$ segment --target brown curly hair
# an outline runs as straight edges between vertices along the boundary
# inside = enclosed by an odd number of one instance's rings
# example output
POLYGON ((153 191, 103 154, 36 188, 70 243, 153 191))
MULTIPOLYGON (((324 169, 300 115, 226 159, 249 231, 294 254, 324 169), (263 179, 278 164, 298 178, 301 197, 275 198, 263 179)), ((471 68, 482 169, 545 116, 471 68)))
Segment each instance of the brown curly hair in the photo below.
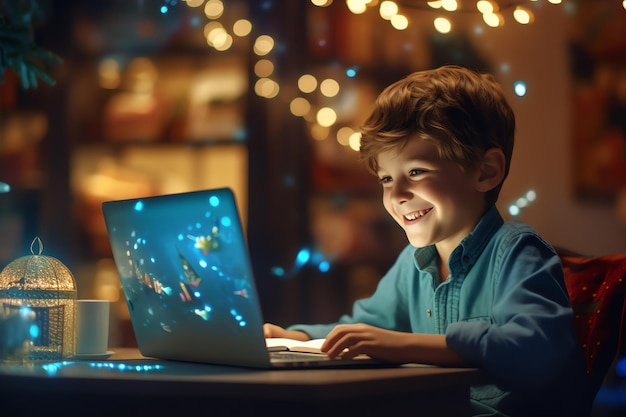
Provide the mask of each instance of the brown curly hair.
POLYGON ((485 151, 495 147, 501 149, 506 158, 505 173, 502 183, 485 194, 488 204, 495 204, 504 180, 508 174, 513 150, 515 130, 515 117, 501 86, 492 74, 480 73, 460 66, 448 65, 434 69, 416 72, 392 84, 383 90, 374 103, 374 109, 361 128, 360 156, 375 175, 378 169, 377 157, 382 151, 401 150, 409 140, 420 139, 429 141, 437 145, 441 158, 456 162, 464 169, 471 169, 478 165, 485 151))

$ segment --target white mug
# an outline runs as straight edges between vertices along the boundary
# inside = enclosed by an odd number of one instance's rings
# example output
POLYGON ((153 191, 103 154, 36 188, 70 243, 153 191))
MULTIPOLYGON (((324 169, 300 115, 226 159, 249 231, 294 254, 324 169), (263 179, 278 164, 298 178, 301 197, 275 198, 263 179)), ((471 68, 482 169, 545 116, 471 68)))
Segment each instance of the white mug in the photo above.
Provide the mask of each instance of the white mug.
POLYGON ((98 300, 90 299, 88 300, 77 300, 77 313, 76 344, 76 355, 102 355, 106 353, 108 348, 110 302, 107 300, 98 300))

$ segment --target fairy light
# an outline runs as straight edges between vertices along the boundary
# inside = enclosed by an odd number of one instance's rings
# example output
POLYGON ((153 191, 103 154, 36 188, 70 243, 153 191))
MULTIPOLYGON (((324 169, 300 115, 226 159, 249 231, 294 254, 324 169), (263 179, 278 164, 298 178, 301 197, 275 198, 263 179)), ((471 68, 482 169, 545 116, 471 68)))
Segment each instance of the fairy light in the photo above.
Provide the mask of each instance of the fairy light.
POLYGON ((450 32, 452 27, 451 23, 447 18, 441 17, 439 17, 435 19, 433 23, 436 30, 440 33, 445 34, 450 32))
POLYGON ((523 81, 516 81, 514 84, 514 91, 517 96, 522 97, 526 95, 527 89, 526 83, 523 81))
POLYGON ((346 0, 346 4, 349 10, 354 14, 360 14, 364 13, 367 9, 367 2, 364 0, 346 0))
POLYGON ((245 19, 238 19, 233 25, 233 32, 236 36, 243 37, 247 36, 251 33, 252 29, 252 24, 249 20, 245 19))
POLYGON ((298 80, 297 84, 300 91, 304 93, 310 93, 314 91, 317 87, 317 79, 313 75, 309 74, 303 74, 298 80))
POLYGON ((442 0, 441 2, 441 6, 444 10, 449 11, 456 11, 458 8, 458 4, 456 0, 442 0))
POLYGON ((408 24, 409 22, 406 16, 399 14, 395 14, 397 15, 392 16, 390 20, 391 25, 397 30, 404 30, 408 28, 408 24))
POLYGON ((292 267, 288 270, 281 266, 273 266, 271 269, 272 274, 278 277, 287 279, 293 277, 296 272, 305 267, 316 267, 320 272, 324 273, 329 271, 331 267, 331 262, 325 258, 323 254, 318 251, 311 251, 308 247, 304 247, 299 250, 294 259, 292 267))
POLYGON ((223 25, 219 22, 215 21, 210 21, 204 26, 203 31, 204 37, 207 38, 213 30, 218 29, 225 30, 223 25))
POLYGON ((224 4, 219 0, 208 0, 205 5, 204 12, 207 18, 212 19, 219 19, 223 15, 224 11, 224 4))
POLYGON ((525 208, 529 206, 536 200, 537 196, 535 191, 531 189, 526 192, 523 196, 518 198, 515 202, 509 205, 508 211, 512 216, 516 216, 520 215, 521 211, 525 208))
POLYGON ((205 25, 203 31, 208 45, 219 51, 224 51, 228 49, 232 46, 233 40, 231 35, 227 31, 221 23, 216 21, 211 21, 205 25))
POLYGON ((345 146, 349 146, 350 140, 351 135, 354 134, 354 130, 351 128, 346 126, 339 129, 338 130, 336 135, 337 141, 340 145, 345 146))
POLYGON ((221 44, 225 42, 225 40, 229 35, 223 27, 219 26, 220 27, 215 27, 209 31, 206 37, 208 45, 214 47, 221 44))
MULTIPOLYGON (((473 11, 481 14, 486 25, 490 27, 502 27, 505 22, 504 9, 511 13, 515 22, 524 25, 532 24, 534 20, 534 13, 523 3, 536 3, 538 0, 522 0, 518 1, 510 0, 479 0, 474 3, 475 9, 469 6, 472 2, 468 0, 461 2, 457 0, 441 0, 422 2, 383 0, 380 4, 376 1, 366 0, 345 0, 346 5, 352 14, 363 14, 370 7, 374 7, 378 4, 378 11, 381 18, 390 22, 395 29, 400 30, 406 29, 410 23, 406 14, 401 13, 399 4, 406 8, 417 9, 424 12, 464 13, 473 11)), ((442 34, 449 33, 452 27, 451 20, 442 16, 436 16, 433 20, 436 30, 442 34)), ((561 4, 563 0, 548 0, 549 3, 556 5, 561 4)), ((622 0, 625 8, 626 8, 626 0, 622 0)), ((320 7, 327 7, 325 3, 320 7)), ((312 0, 313 5, 317 3, 312 0)))
POLYGON ((382 1, 379 7, 379 15, 385 20, 390 20, 393 16, 397 14, 399 10, 397 5, 395 2, 391 1, 382 1))
POLYGON ((357 152, 360 150, 360 146, 361 134, 360 132, 355 132, 349 136, 349 147, 353 150, 357 152))
POLYGON ((497 4, 491 1, 487 0, 481 0, 476 3, 476 7, 478 11, 482 14, 494 13, 498 10, 497 8, 497 4))
POLYGON ((329 127, 336 123, 337 117, 336 111, 329 107, 324 107, 319 109, 316 116, 317 123, 321 126, 325 127, 329 127))
POLYGON ((514 11, 513 14, 514 19, 519 23, 524 25, 532 23, 534 20, 534 16, 530 10, 522 6, 517 6, 514 11))
POLYGON ((271 36, 267 35, 260 35, 255 41, 253 46, 253 50, 256 55, 262 56, 266 55, 270 53, 274 47, 275 42, 271 36))
POLYGON ((502 15, 498 13, 486 13, 482 15, 484 22, 489 26, 494 28, 500 26, 504 24, 504 19, 502 15))
POLYGON ((334 97, 339 93, 340 87, 339 83, 336 80, 332 79, 324 79, 320 84, 320 92, 326 97, 334 97))
POLYGON ((311 3, 316 6, 321 7, 326 7, 330 6, 333 2, 333 0, 311 0, 311 3))
POLYGON ((258 96, 266 98, 273 98, 277 96, 279 92, 280 88, 277 82, 269 78, 260 78, 255 84, 255 92, 258 96))
POLYGON ((308 100, 304 98, 300 97, 295 97, 290 103, 290 112, 295 116, 302 117, 309 113, 311 106, 308 100))
POLYGON ((265 77, 269 77, 274 71, 274 66, 273 62, 267 59, 261 59, 255 63, 254 67, 254 71, 255 75, 261 78, 265 77))
POLYGON ((231 35, 227 33, 225 33, 221 35, 214 41, 214 48, 218 51, 224 51, 229 50, 233 43, 233 39, 231 35))

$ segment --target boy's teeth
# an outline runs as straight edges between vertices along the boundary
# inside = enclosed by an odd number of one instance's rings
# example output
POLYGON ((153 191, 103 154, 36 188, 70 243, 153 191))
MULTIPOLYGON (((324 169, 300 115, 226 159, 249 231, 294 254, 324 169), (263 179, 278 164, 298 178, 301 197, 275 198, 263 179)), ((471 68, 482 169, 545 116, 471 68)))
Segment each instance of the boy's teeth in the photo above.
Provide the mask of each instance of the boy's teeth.
POLYGON ((429 212, 431 210, 429 209, 427 210, 419 210, 410 214, 404 216, 408 220, 414 220, 423 216, 429 212))

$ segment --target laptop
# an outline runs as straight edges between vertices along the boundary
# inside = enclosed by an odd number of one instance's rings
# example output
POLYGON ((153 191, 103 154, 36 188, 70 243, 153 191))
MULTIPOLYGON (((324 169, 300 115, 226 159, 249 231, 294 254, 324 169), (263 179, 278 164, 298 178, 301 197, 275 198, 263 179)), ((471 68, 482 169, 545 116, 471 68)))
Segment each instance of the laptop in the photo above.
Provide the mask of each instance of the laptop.
POLYGON ((230 188, 215 189, 103 202, 102 208, 111 247, 139 350, 144 356, 172 360, 258 368, 338 367, 382 365, 369 357, 349 360, 331 359, 322 354, 291 352, 270 352, 266 345, 262 327, 264 322, 235 196, 230 188))

